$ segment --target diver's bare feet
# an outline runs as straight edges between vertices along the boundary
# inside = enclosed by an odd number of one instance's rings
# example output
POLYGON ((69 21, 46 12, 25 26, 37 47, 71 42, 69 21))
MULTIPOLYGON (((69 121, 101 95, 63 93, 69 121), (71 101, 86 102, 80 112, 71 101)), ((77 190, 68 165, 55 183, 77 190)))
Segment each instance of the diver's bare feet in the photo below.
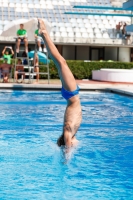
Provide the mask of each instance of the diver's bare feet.
POLYGON ((44 21, 41 19, 39 19, 40 27, 39 31, 40 35, 42 33, 47 33, 46 27, 44 21))

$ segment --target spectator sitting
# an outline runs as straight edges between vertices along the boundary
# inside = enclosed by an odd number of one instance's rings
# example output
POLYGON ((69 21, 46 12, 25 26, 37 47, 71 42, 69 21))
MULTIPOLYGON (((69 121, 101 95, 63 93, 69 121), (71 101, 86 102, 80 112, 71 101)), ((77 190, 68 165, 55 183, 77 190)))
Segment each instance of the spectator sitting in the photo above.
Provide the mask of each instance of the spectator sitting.
POLYGON ((122 23, 120 21, 116 26, 116 37, 119 38, 120 38, 121 32, 121 30, 120 30, 122 26, 122 23))
POLYGON ((6 58, 4 58, 4 63, 0 65, 1 71, 1 72, 3 75, 3 83, 8 83, 9 76, 11 71, 12 66, 6 62, 8 62, 8 59, 6 58))
POLYGON ((18 84, 18 75, 23 75, 23 79, 21 83, 24 81, 25 77, 24 66, 22 64, 22 60, 20 59, 18 59, 15 73, 15 79, 18 84))
POLYGON ((127 33, 126 28, 127 24, 125 23, 124 23, 122 31, 123 37, 125 40, 126 38, 127 44, 128 44, 130 40, 130 37, 131 35, 127 33))
POLYGON ((125 38, 126 32, 126 23, 123 24, 122 32, 123 38, 125 38))
POLYGON ((45 45, 45 44, 42 38, 39 34, 38 28, 35 32, 35 38, 37 41, 38 47, 40 52, 42 52, 41 42, 43 42, 44 43, 43 48, 43 52, 47 53, 45 52, 47 52, 45 45))
POLYGON ((3 57, 6 58, 7 58, 7 63, 10 64, 11 64, 11 58, 14 54, 14 52, 12 48, 12 47, 5 46, 2 52, 3 57), (11 50, 11 54, 8 53, 10 52, 6 49, 10 49, 11 50))
POLYGON ((20 28, 17 32, 17 37, 18 35, 16 46, 17 44, 17 47, 16 52, 19 53, 19 49, 21 41, 22 42, 24 42, 25 46, 25 52, 28 53, 28 44, 27 35, 27 31, 24 29, 24 25, 22 24, 20 24, 20 28))

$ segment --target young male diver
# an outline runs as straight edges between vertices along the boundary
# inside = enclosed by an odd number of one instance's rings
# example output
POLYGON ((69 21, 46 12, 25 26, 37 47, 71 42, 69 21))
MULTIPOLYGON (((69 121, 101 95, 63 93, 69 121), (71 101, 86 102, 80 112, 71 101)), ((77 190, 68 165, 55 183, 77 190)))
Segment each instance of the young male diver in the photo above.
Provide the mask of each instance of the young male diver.
POLYGON ((73 75, 70 70, 65 60, 60 54, 56 48, 49 35, 46 29, 46 27, 43 20, 39 19, 38 21, 39 27, 39 32, 44 40, 49 54, 51 58, 54 62, 58 70, 59 75, 62 83, 62 87, 61 91, 62 95, 67 101, 67 105, 64 116, 63 132, 62 134, 57 141, 58 146, 60 147, 63 145, 67 148, 69 148, 76 145, 78 141, 76 139, 75 135, 81 123, 82 117, 82 113, 80 101, 79 96, 79 88, 77 85, 73 75))

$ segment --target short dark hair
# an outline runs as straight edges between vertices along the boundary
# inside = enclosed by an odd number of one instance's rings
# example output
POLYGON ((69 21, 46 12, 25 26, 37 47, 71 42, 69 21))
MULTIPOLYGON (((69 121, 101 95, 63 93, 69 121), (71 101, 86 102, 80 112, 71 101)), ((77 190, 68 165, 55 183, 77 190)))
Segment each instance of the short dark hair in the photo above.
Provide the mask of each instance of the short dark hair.
POLYGON ((65 145, 64 136, 64 134, 63 134, 58 138, 57 143, 57 145, 60 147, 64 145, 65 145))
POLYGON ((22 65, 22 60, 20 59, 17 60, 21 62, 22 65))

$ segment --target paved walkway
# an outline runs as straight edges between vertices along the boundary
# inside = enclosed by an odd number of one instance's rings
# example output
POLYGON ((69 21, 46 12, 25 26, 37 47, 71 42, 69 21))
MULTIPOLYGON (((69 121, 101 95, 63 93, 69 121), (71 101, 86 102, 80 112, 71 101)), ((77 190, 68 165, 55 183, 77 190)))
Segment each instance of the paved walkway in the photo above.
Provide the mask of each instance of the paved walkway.
MULTIPOLYGON (((133 96, 133 83, 120 83, 104 82, 88 80, 76 80, 76 81, 79 86, 81 90, 106 90, 113 91, 118 93, 125 94, 132 96, 133 96)), ((40 79, 39 84, 37 84, 34 82, 31 84, 27 83, 21 84, 10 82, 12 83, 0 83, 0 89, 21 89, 38 90, 46 90, 48 89, 53 90, 57 89, 58 91, 61 87, 61 83, 60 80, 50 80, 50 84, 48 84, 47 80, 41 80, 40 79)))
POLYGON ((91 81, 86 80, 82 81, 78 80, 77 82, 80 86, 81 89, 91 89, 102 90, 106 90, 117 93, 130 96, 133 96, 133 83, 117 83, 107 82, 91 81))

